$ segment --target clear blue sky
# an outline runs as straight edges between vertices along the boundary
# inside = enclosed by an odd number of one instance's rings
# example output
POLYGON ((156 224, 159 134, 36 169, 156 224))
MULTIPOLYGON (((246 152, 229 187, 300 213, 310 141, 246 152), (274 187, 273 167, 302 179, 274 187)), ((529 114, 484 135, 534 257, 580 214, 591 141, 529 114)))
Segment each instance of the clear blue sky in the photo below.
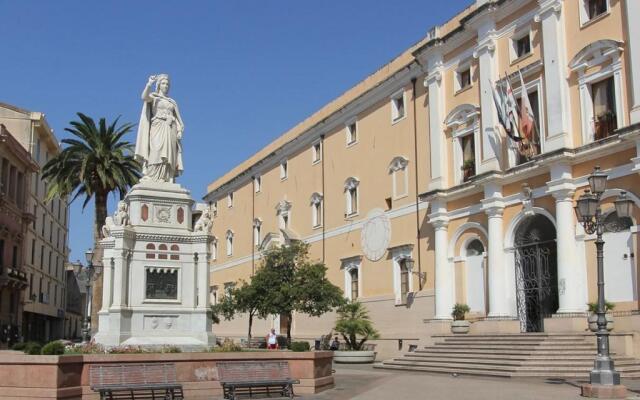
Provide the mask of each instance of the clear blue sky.
MULTIPOLYGON (((185 174, 179 180, 199 202, 205 193, 206 185, 386 63, 423 37, 431 26, 442 23, 464 8, 471 0, 430 1, 424 0, 381 1, 345 0, 301 1, 297 0, 157 1, 41 1, 21 0, 1 3, 0 36, 3 40, 0 67, 0 101, 45 114, 59 139, 67 135, 64 129, 79 111, 98 118, 103 116, 110 120, 120 115, 122 121, 138 123, 141 107, 140 94, 149 75, 164 72, 172 76, 171 96, 179 103, 186 128, 183 139, 185 174)), ((83 252, 91 246, 92 207, 82 210, 78 199, 71 207, 69 244, 71 249, 70 260, 83 259, 83 252)))

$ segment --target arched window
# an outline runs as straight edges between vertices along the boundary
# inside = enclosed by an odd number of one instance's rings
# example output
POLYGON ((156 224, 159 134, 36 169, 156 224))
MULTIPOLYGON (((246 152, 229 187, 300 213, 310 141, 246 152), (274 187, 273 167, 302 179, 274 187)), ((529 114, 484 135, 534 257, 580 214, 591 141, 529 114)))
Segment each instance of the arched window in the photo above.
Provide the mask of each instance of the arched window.
POLYGON ((226 252, 227 256, 232 256, 233 254, 233 245, 234 235, 233 231, 229 230, 228 230, 226 234, 226 252))
POLYGON ((466 255, 469 256, 478 256, 483 254, 485 250, 483 245, 481 241, 477 239, 472 240, 467 246, 466 251, 466 255))
POLYGON ((152 243, 148 243, 146 246, 146 250, 147 250, 146 254, 146 258, 149 259, 155 259, 155 245, 152 243))
POLYGON ((315 228, 319 227, 323 225, 323 216, 322 211, 323 203, 322 205, 323 199, 323 195, 316 192, 312 194, 310 201, 312 214, 312 227, 315 228))
POLYGON ((180 249, 178 245, 174 244, 173 243, 170 248, 172 252, 176 252, 175 253, 170 255, 170 259, 173 260, 179 260, 179 254, 176 253, 179 252, 180 249))
POLYGON ((393 159, 389 165, 388 170, 389 173, 392 177, 392 185, 393 199, 401 198, 408 194, 408 175, 407 171, 408 159, 402 156, 398 156, 393 159))
MULTIPOLYGON (((165 252, 169 249, 168 248, 166 244, 161 244, 158 246, 158 250, 161 251, 165 251, 165 252)), ((166 253, 159 253, 158 255, 158 259, 167 259, 167 255, 166 253)))
POLYGON ((451 111, 444 122, 446 129, 450 134, 453 139, 454 145, 454 158, 453 162, 455 178, 455 184, 459 184, 468 180, 476 174, 477 159, 476 155, 477 151, 476 144, 480 142, 479 116, 480 114, 479 107, 468 104, 462 104, 451 111))
POLYGON ((254 245, 258 247, 261 243, 262 238, 261 237, 261 229, 262 221, 260 218, 256 218, 253 222, 253 227, 254 245))
POLYGON ((346 206, 345 215, 347 217, 352 216, 358 213, 359 193, 359 185, 360 181, 354 177, 350 177, 345 180, 344 186, 346 206))

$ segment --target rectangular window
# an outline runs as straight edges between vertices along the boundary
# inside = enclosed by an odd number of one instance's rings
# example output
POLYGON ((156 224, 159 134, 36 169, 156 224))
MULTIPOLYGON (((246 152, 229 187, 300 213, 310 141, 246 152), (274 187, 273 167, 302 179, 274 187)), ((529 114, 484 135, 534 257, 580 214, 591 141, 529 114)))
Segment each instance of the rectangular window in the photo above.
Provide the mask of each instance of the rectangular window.
POLYGON ((36 243, 35 239, 32 239, 31 250, 31 265, 34 266, 35 255, 36 243))
POLYGON ((287 179, 288 175, 288 161, 286 160, 280 163, 280 176, 281 180, 283 180, 287 179))
POLYGON ((217 241, 214 241, 212 244, 211 254, 212 260, 217 260, 217 253, 218 245, 217 241))
POLYGON ((358 285, 359 283, 358 270, 357 268, 353 268, 350 272, 351 281, 350 284, 351 284, 350 291, 351 296, 350 300, 354 300, 358 299, 359 295, 358 285))
POLYGON ((18 246, 13 246, 12 253, 12 262, 11 266, 14 268, 18 268, 19 266, 19 250, 18 246))
POLYGON ((322 146, 321 142, 318 142, 312 145, 312 162, 315 163, 321 161, 322 157, 322 146))
POLYGON ((586 0, 587 11, 589 20, 591 20, 607 12, 608 8, 607 0, 586 0))
POLYGON ((211 201, 211 209, 214 217, 216 217, 218 212, 217 201, 213 201, 212 203, 211 201))
POLYGON ((45 234, 46 218, 46 214, 44 211, 42 214, 42 219, 41 234, 44 238, 45 234))
POLYGON ((4 266, 4 257, 5 247, 5 243, 4 239, 0 239, 0 270, 1 272, 4 266))
POLYGON ((178 277, 177 270, 168 271, 162 271, 150 269, 146 269, 146 299, 152 299, 173 300, 177 299, 178 277))
POLYGON ((461 137, 460 142, 462 149, 463 162, 462 166, 463 176, 463 182, 468 180, 475 175, 475 151, 474 134, 472 133, 461 137))
POLYGON ((347 216, 355 215, 358 211, 358 188, 356 187, 352 187, 347 190, 347 213, 346 211, 347 216))
POLYGON ((355 121, 347 126, 347 145, 350 145, 355 143, 358 139, 357 125, 355 121))
POLYGON ((229 208, 233 207, 234 195, 233 191, 232 193, 231 191, 227 196, 227 204, 228 208, 229 208))
POLYGON ((17 170, 15 166, 10 166, 9 178, 8 198, 15 204, 16 203, 17 183, 17 170))
POLYGON ((39 195, 39 185, 40 187, 39 173, 37 172, 35 173, 34 186, 34 192, 36 197, 40 196, 39 195))
POLYGON ((261 190, 261 176, 257 176, 255 177, 254 178, 254 189, 255 193, 259 193, 261 190))
POLYGON ((37 205, 34 205, 33 208, 33 227, 34 231, 36 230, 37 212, 37 205))
POLYGON ((471 85, 471 70, 469 67, 458 72, 458 76, 459 90, 465 89, 471 85))
POLYGON ((609 78, 591 85, 592 98, 593 102, 594 128, 594 139, 599 140, 610 136, 617 128, 617 121, 615 101, 615 90, 613 77, 609 78))
POLYGON ((312 206, 312 225, 314 228, 318 227, 322 225, 322 201, 318 201, 320 202, 313 203, 312 206))
POLYGON ((40 268, 43 269, 44 261, 44 245, 41 245, 40 260, 40 268))
POLYGON ((38 163, 40 162, 41 148, 41 143, 40 139, 37 139, 36 144, 35 154, 35 158, 38 163))
POLYGON ((409 271, 405 259, 400 261, 400 288, 401 302, 406 305, 407 300, 407 296, 410 290, 409 280, 410 278, 409 271))
POLYGON ((514 42, 516 53, 516 57, 519 58, 524 56, 530 53, 531 51, 531 47, 530 36, 531 35, 527 34, 525 36, 518 39, 514 42))
POLYGON ((259 246, 261 242, 261 226, 259 225, 255 225, 254 228, 254 244, 255 246, 259 246))
POLYGON ((20 210, 24 210, 24 196, 25 192, 24 183, 24 175, 22 172, 18 172, 17 177, 17 187, 16 200, 16 204, 20 210))
POLYGON ((232 256, 233 254, 233 238, 232 236, 228 236, 227 238, 226 247, 227 256, 232 256))
POLYGON ((392 120, 393 122, 397 121, 401 119, 405 116, 405 109, 404 92, 402 92, 397 95, 393 97, 391 102, 392 108, 392 120))
POLYGON ((7 159, 3 159, 2 162, 2 168, 0 186, 0 190, 3 194, 7 194, 9 189, 8 184, 9 186, 9 162, 7 159))

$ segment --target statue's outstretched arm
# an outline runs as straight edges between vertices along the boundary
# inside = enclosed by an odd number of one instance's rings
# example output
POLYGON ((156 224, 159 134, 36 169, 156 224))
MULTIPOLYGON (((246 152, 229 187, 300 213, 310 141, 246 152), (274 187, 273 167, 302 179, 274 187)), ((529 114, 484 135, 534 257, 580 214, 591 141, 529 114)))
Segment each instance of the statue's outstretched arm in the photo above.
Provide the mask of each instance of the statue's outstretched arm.
POLYGON ((151 96, 152 90, 152 86, 155 81, 155 76, 150 76, 141 96, 142 100, 146 102, 150 102, 154 100, 152 98, 151 96))

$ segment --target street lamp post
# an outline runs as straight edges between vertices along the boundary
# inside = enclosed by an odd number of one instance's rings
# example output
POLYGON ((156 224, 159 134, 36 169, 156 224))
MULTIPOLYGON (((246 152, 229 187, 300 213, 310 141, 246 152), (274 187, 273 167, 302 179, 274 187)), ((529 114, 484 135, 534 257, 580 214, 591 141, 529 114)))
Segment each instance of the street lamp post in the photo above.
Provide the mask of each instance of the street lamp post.
MULTIPOLYGON (((588 234, 596 234, 597 270, 598 303, 597 308, 597 329, 596 333, 597 343, 597 355, 594 361, 594 368, 590 373, 590 386, 603 386, 611 388, 620 384, 620 373, 615 370, 614 362, 610 356, 609 343, 609 334, 606 328, 604 280, 603 257, 604 240, 602 238, 604 231, 604 221, 600 205, 601 198, 606 189, 607 175, 601 171, 600 167, 596 166, 593 173, 588 177, 589 187, 578 200, 575 209, 577 220, 581 223, 588 234)), ((630 217, 634 203, 626 197, 626 192, 622 191, 614 203, 618 218, 630 217)))
POLYGON ((98 265, 93 265, 93 257, 94 253, 92 249, 88 249, 85 254, 87 265, 82 267, 78 273, 78 279, 84 282, 86 289, 86 312, 83 320, 82 337, 84 344, 88 343, 91 339, 89 324, 89 317, 91 313, 89 298, 91 300, 91 288, 94 281, 98 278, 102 268, 98 265))

